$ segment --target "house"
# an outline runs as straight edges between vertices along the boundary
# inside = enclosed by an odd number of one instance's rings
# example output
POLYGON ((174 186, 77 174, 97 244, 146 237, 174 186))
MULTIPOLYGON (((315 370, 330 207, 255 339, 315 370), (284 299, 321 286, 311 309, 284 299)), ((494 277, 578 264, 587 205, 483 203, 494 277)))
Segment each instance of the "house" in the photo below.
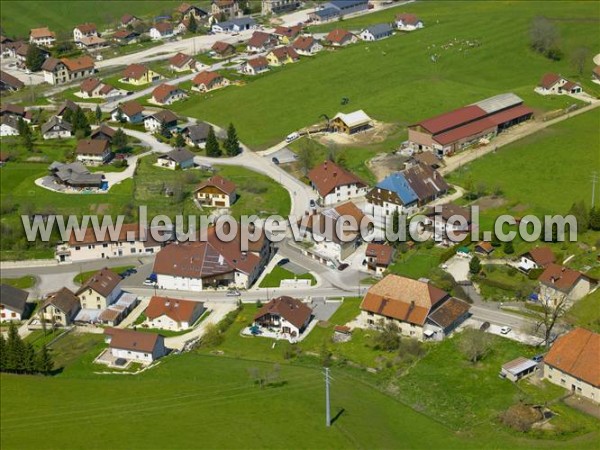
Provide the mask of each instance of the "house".
POLYGON ((475 245, 474 250, 475 252, 485 256, 489 256, 494 250, 493 246, 490 242, 486 241, 480 241, 475 245))
POLYGON ((372 25, 366 28, 359 34, 360 38, 364 41, 376 41, 392 36, 393 32, 393 27, 386 23, 372 25))
POLYGON ((202 92, 206 92, 228 86, 229 84, 229 80, 223 77, 219 72, 213 71, 202 71, 196 75, 192 81, 192 90, 202 92))
POLYGON ((142 64, 131 64, 124 69, 123 73, 123 77, 119 81, 123 83, 127 83, 135 85, 143 85, 151 83, 157 81, 161 78, 161 75, 148 68, 148 67, 142 64))
POLYGON ((214 176, 203 181, 194 191, 194 199, 202 206, 228 208, 236 201, 237 196, 236 185, 232 182, 218 175, 214 175, 214 176))
POLYGON ((75 189, 91 189, 89 188, 99 189, 105 184, 104 179, 104 175, 100 173, 92 173, 79 161, 74 161, 76 162, 65 164, 66 163, 53 162, 49 167, 49 172, 55 183, 75 189))
POLYGON ((152 102, 159 105, 170 105, 178 101, 185 99, 187 95, 185 91, 176 86, 171 85, 164 83, 155 88, 152 93, 152 102))
POLYGON ((71 100, 67 100, 61 104, 58 109, 55 115, 55 116, 60 118, 63 119, 67 112, 68 111, 71 113, 76 113, 80 108, 76 103, 71 100))
POLYGON ((125 45, 135 43, 139 38, 140 34, 134 30, 124 29, 120 29, 115 32, 112 36, 113 40, 120 44, 124 44, 125 45))
POLYGON ((511 127, 530 119, 533 115, 533 110, 523 104, 523 100, 515 94, 505 93, 478 102, 419 122, 408 127, 408 141, 414 150, 431 150, 438 156, 450 155, 478 143, 485 143, 503 131, 511 127))
POLYGON ((27 123, 32 123, 32 115, 31 111, 27 111, 24 106, 8 103, 4 103, 0 108, 0 116, 5 117, 3 116, 8 116, 17 119, 17 120, 21 118, 27 123))
POLYGON ((299 61, 299 57, 298 54, 293 47, 289 46, 283 46, 275 48, 268 53, 266 57, 268 61, 270 66, 279 66, 299 61))
POLYGON ((261 5, 261 14, 264 15, 275 14, 279 14, 284 12, 288 12, 296 9, 299 7, 301 2, 297 0, 262 0, 261 5))
POLYGON ((347 200, 365 195, 367 192, 367 187, 366 183, 356 176, 331 161, 326 161, 311 170, 307 175, 311 185, 319 194, 319 203, 324 206, 332 205, 336 203, 347 201, 347 200))
POLYGON ((424 27, 423 21, 419 19, 416 15, 408 13, 397 14, 395 20, 395 24, 397 29, 403 31, 413 31, 417 29, 420 29, 424 27))
POLYGON ((209 131, 210 127, 207 123, 201 122, 184 127, 181 133, 185 138, 187 145, 193 146, 199 148, 204 148, 209 131))
POLYGON ((426 339, 441 340, 459 326, 469 315, 470 305, 463 301, 452 297, 447 293, 425 281, 411 279, 393 274, 389 274, 369 289, 360 306, 361 312, 357 320, 361 327, 378 329, 390 323, 396 324, 400 334, 422 340, 426 339))
POLYGON ((328 33, 324 40, 326 42, 330 45, 335 46, 345 46, 357 42, 358 40, 357 36, 344 29, 334 29, 328 33))
POLYGON ((22 81, 6 72, 0 69, 0 91, 16 91, 24 87, 25 84, 22 81))
POLYGON ((117 130, 116 130, 105 124, 101 124, 100 126, 93 131, 90 136, 91 139, 100 139, 108 141, 110 143, 112 143, 112 140, 117 130))
POLYGON ((166 39, 174 36, 174 29, 172 24, 168 22, 160 22, 151 27, 149 31, 149 35, 152 40, 157 40, 166 39))
POLYGON ((584 328, 575 328, 556 340, 544 358, 543 369, 543 377, 550 382, 570 391, 575 394, 586 398, 596 403, 600 403, 600 357, 600 335, 584 328))
POLYGON ((105 340, 113 358, 119 358, 144 364, 149 364, 167 354, 167 350, 164 344, 164 336, 155 333, 134 331, 134 330, 111 328, 107 328, 104 332, 105 340))
POLYGON ((153 296, 150 300, 149 304, 144 312, 146 318, 145 325, 153 329, 163 329, 173 331, 177 331, 186 330, 192 327, 201 316, 205 310, 204 304, 200 302, 190 300, 176 299, 167 297, 153 296))
POLYGON ((220 17, 231 18, 240 16, 242 13, 238 0, 211 0, 211 13, 213 17, 220 17))
POLYGON ((134 26, 141 21, 139 18, 133 15, 129 14, 124 14, 121 18, 120 25, 121 23, 121 27, 126 27, 130 26, 132 27, 134 26))
POLYGON ((121 276, 107 268, 103 268, 90 277, 81 287, 76 293, 83 309, 105 309, 110 305, 115 302, 121 293, 121 289, 119 285, 122 280, 121 276))
POLYGON ((242 65, 241 69, 242 73, 249 75, 257 75, 269 71, 269 64, 267 59, 263 56, 259 56, 248 60, 242 65))
POLYGON ((424 151, 417 153, 413 154, 412 158, 416 164, 421 164, 429 167, 435 170, 439 169, 443 164, 440 158, 435 155, 430 151, 424 151))
POLYGON ((29 39, 29 43, 38 46, 51 47, 55 44, 56 40, 54 32, 50 31, 48 27, 44 27, 40 28, 30 29, 29 39))
MULTIPOLYGON (((69 235, 69 240, 57 245, 55 256, 58 262, 77 262, 129 256, 156 254, 164 244, 154 239, 151 231, 136 223, 124 224, 117 230, 118 234, 113 238, 108 231, 102 236, 95 233, 93 227, 82 230, 81 237, 74 232, 69 235)), ((72 163, 78 164, 84 169, 86 168, 80 163, 72 163)), ((160 230, 154 230, 156 236, 160 230)), ((168 240, 165 236, 164 241, 168 240)))
POLYGON ((80 90, 77 96, 84 98, 108 98, 120 96, 127 94, 125 91, 119 90, 108 84, 106 84, 97 78, 89 78, 80 83, 80 90))
POLYGON ((311 56, 317 53, 323 49, 323 46, 315 39, 311 36, 300 36, 293 42, 292 46, 298 54, 306 56, 311 56))
POLYGON ((278 39, 280 44, 286 45, 290 44, 295 38, 299 36, 303 28, 303 24, 292 26, 277 26, 273 33, 278 39))
POLYGON ((26 302, 29 295, 27 291, 5 284, 0 284, 0 323, 14 321, 19 321, 25 319, 31 308, 28 307, 31 305, 26 302))
POLYGON ((516 382, 535 373, 538 369, 538 363, 529 358, 519 357, 502 365, 500 376, 509 380, 509 381, 516 382))
POLYGON ((529 272, 530 270, 544 268, 551 264, 554 264, 556 259, 554 254, 551 248, 547 246, 536 247, 521 255, 519 259, 518 267, 525 272, 529 272))
POLYGON ((289 336, 290 340, 297 338, 305 331, 313 317, 312 309, 300 300, 286 296, 283 296, 273 299, 261 307, 254 317, 254 324, 259 327, 271 330, 276 330, 278 335, 289 336))
POLYGON ((112 154, 110 148, 110 142, 106 140, 85 139, 78 141, 75 153, 76 153, 76 159, 81 162, 87 165, 100 165, 106 163, 110 158, 112 154))
POLYGON ((157 132, 161 130, 164 124, 169 130, 175 128, 177 125, 178 117, 172 111, 168 110, 162 110, 155 113, 149 115, 144 118, 144 126, 146 130, 153 132, 157 132))
POLYGON ((121 104, 116 108, 111 111, 111 119, 116 122, 122 121, 127 122, 132 124, 141 123, 144 119, 143 112, 143 108, 138 102, 134 100, 130 100, 121 104))
POLYGON ((56 292, 49 295, 43 304, 40 308, 41 319, 53 326, 60 326, 65 327, 71 325, 75 317, 81 308, 79 298, 72 291, 65 287, 56 292))
POLYGON ((183 3, 178 7, 176 8, 176 12, 181 15, 182 19, 187 19, 188 21, 190 17, 193 16, 195 20, 200 20, 208 16, 207 12, 196 6, 192 5, 188 3, 183 3))
POLYGON ((205 232, 205 239, 175 244, 169 244, 159 251, 154 262, 153 272, 157 274, 157 287, 161 289, 196 291, 201 291, 207 288, 230 287, 248 289, 256 280, 272 255, 272 245, 262 230, 254 230, 258 235, 258 240, 248 242, 247 250, 243 250, 240 228, 231 242, 220 241, 214 227, 209 227, 205 232))
POLYGON ((86 78, 94 74, 95 70, 94 60, 88 55, 75 58, 64 58, 58 59, 50 57, 45 60, 42 66, 42 70, 44 74, 44 81, 52 85, 63 84, 80 79, 86 78))
POLYGON ((544 271, 538 279, 540 291, 539 296, 539 300, 548 306, 555 307, 561 305, 569 307, 574 302, 586 296, 596 284, 595 280, 581 272, 553 263, 549 263, 546 267, 544 271))
POLYGON ((330 128, 339 133, 354 134, 371 128, 373 124, 373 120, 362 110, 358 110, 348 114, 342 113, 338 113, 332 120, 330 124, 330 128))
POLYGON ((255 31, 250 38, 247 43, 247 51, 250 53, 260 53, 264 52, 273 47, 277 45, 278 41, 277 37, 271 34, 260 31, 255 31))
POLYGON ((98 34, 96 26, 94 23, 85 23, 75 27, 73 30, 73 39, 76 44, 81 43, 83 38, 98 37, 98 34))
POLYGON ((196 70, 197 62, 192 56, 180 52, 175 55, 169 59, 170 69, 173 71, 177 72, 192 71, 196 70))
POLYGON ((220 41, 216 41, 211 48, 211 49, 215 54, 222 58, 226 58, 232 56, 236 53, 236 48, 231 44, 226 42, 220 41))
POLYGON ((63 120, 56 116, 53 116, 50 120, 41 126, 41 131, 42 135, 45 140, 50 139, 55 139, 68 138, 73 136, 72 125, 68 122, 63 120))
POLYGON ((257 25, 254 19, 250 17, 243 17, 241 18, 231 19, 231 20, 218 23, 214 23, 211 28, 213 33, 239 33, 239 32, 256 28, 257 25))
POLYGON ((371 242, 367 246, 365 253, 365 261, 367 270, 377 276, 382 276, 383 274, 393 262, 395 251, 393 247, 385 243, 371 242))
POLYGON ((572 94, 581 93, 582 89, 580 85, 568 80, 560 75, 555 73, 546 73, 542 78, 535 90, 542 95, 559 94, 572 94))
POLYGON ((104 38, 97 36, 92 36, 90 37, 83 37, 77 44, 78 47, 87 50, 92 50, 102 48, 107 46, 107 42, 104 38))
POLYGON ((425 213, 426 218, 423 224, 425 230, 432 233, 434 241, 446 245, 452 245, 458 241, 463 239, 470 230, 472 222, 470 209, 451 203, 447 203, 434 208, 429 208, 425 213))
POLYGON ((19 121, 15 117, 7 115, 3 115, 0 120, 0 137, 11 136, 15 136, 19 135, 19 121))
POLYGON ((194 154, 188 150, 184 148, 177 148, 167 153, 160 155, 157 159, 157 166, 167 168, 174 170, 178 168, 184 169, 194 167, 194 154))

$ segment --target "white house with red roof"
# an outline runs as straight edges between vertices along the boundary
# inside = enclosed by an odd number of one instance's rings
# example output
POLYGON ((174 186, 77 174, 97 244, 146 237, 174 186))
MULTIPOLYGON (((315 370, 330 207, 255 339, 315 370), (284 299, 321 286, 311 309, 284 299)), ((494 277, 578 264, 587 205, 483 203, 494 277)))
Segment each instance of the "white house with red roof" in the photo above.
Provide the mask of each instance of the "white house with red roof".
POLYGON ((542 78, 535 90, 538 93, 544 95, 578 94, 583 92, 582 87, 578 84, 567 79, 556 73, 546 73, 542 78))
POLYGON ((563 308, 572 305, 572 303, 582 298, 589 293, 597 285, 597 280, 590 277, 579 271, 562 266, 554 263, 550 263, 546 267, 544 271, 538 279, 540 291, 539 294, 539 300, 546 305, 552 307, 562 306, 563 308))
POLYGON ((218 175, 214 175, 214 176, 203 181, 194 191, 194 198, 201 206, 228 208, 234 203, 237 197, 236 185, 231 181, 224 178, 218 175))
POLYGON ((345 169, 330 161, 326 161, 311 170, 307 175, 311 185, 319 194, 319 203, 324 206, 328 206, 366 195, 367 191, 367 184, 358 177, 345 169))
POLYGON ((419 19, 416 15, 408 13, 403 13, 397 15, 395 19, 396 29, 403 31, 413 31, 424 27, 423 21, 419 19))
POLYGON ((143 324, 150 328, 177 331, 186 330, 193 326, 205 310, 203 303, 195 301, 157 296, 153 296, 150 300, 149 304, 144 312, 147 319, 143 324))

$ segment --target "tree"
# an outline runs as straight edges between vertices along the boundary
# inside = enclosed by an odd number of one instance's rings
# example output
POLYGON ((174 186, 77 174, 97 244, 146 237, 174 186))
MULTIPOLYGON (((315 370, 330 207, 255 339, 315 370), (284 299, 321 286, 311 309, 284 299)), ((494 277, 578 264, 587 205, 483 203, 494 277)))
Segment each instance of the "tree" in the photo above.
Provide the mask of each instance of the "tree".
POLYGON ((74 133, 77 135, 78 133, 83 136, 89 136, 91 133, 91 127, 88 119, 82 108, 77 108, 75 112, 73 112, 71 122, 74 133))
POLYGON ((196 33, 198 27, 194 14, 190 14, 187 28, 190 33, 196 33))
POLYGON ((566 294, 560 294, 556 297, 552 298, 541 298, 545 294, 540 294, 540 302, 541 309, 537 312, 533 312, 535 321, 533 328, 533 332, 544 340, 542 342, 548 349, 552 340, 552 332, 559 321, 565 314, 569 306, 566 294))
POLYGON ((160 126, 160 133, 163 137, 168 138, 172 135, 171 134, 167 124, 165 120, 162 120, 160 126))
POLYGON ((120 107, 118 109, 117 107, 116 117, 115 117, 117 122, 122 123, 126 122, 125 121, 125 117, 120 107))
POLYGON ((112 140, 112 144, 113 148, 117 150, 121 150, 125 148, 127 145, 127 137, 123 130, 120 128, 118 128, 115 133, 112 140))
POLYGON ((311 140, 303 140, 300 148, 298 152, 298 161, 301 171, 305 177, 314 166, 314 162, 316 158, 316 153, 314 147, 314 142, 311 140))
POLYGON ((98 106, 97 104, 95 111, 95 117, 97 124, 101 124, 100 123, 102 120, 103 114, 99 104, 98 106))
POLYGON ((184 136, 180 133, 178 133, 175 139, 175 146, 176 148, 180 148, 185 147, 185 143, 186 144, 184 136))
POLYGON ((504 243, 504 245, 503 249, 505 254, 510 255, 514 253, 514 248, 513 243, 512 241, 508 241, 504 243))
POLYGON ((227 138, 225 142, 224 147, 225 151, 228 156, 234 156, 239 155, 241 151, 239 141, 237 135, 236 129, 231 122, 227 131, 227 138))
POLYGON ((481 264, 480 260, 478 256, 475 256, 470 260, 469 265, 469 269, 470 273, 474 275, 478 274, 481 270, 481 264))
POLYGON ((206 327, 205 332, 201 339, 202 346, 209 347, 215 347, 219 345, 223 340, 220 330, 216 324, 208 324, 206 327))
POLYGON ((387 351, 389 352, 397 350, 399 348, 401 340, 398 327, 395 323, 391 322, 384 324, 383 319, 379 322, 382 330, 379 334, 375 336, 374 340, 375 344, 375 349, 387 351))
POLYGON ((581 76, 584 71, 586 62, 587 62, 589 54, 589 49, 585 47, 577 47, 571 56, 571 64, 576 72, 581 76))
POLYGON ((562 56, 559 46, 560 37, 558 29, 556 27, 551 21, 544 17, 535 17, 532 22, 530 29, 530 35, 531 45, 533 49, 551 59, 560 59, 562 56))
POLYGON ((49 374, 53 369, 54 363, 50 354, 50 353, 44 344, 37 355, 36 362, 36 371, 43 374, 49 374))
POLYGON ((600 209, 597 209, 593 206, 590 210, 589 216, 590 218, 589 222, 589 226, 592 230, 596 231, 600 231, 600 209))
POLYGON ((3 334, 0 333, 0 372, 4 372, 6 368, 6 353, 7 349, 6 345, 6 341, 3 334))
POLYGON ((29 342, 23 344, 23 369, 24 373, 32 374, 36 372, 36 352, 33 345, 29 342))
POLYGON ((35 45, 30 44, 26 56, 25 64, 26 68, 30 70, 31 72, 35 72, 40 71, 45 60, 45 57, 40 48, 35 45))
POLYGON ((207 156, 212 157, 219 157, 222 153, 213 128, 214 127, 210 126, 208 132, 206 143, 206 152, 207 156))
POLYGON ((473 364, 481 360, 487 355, 491 348, 490 336, 484 331, 478 329, 468 328, 463 331, 459 345, 460 350, 467 358, 473 364))
POLYGON ((19 365, 19 357, 20 359, 19 350, 19 344, 21 340, 18 334, 17 327, 12 321, 9 325, 8 335, 6 342, 5 370, 9 372, 12 372, 16 371, 19 365))
POLYGON ((590 217, 589 212, 583 200, 577 203, 573 203, 568 213, 569 215, 573 215, 576 219, 577 223, 577 228, 578 232, 582 233, 586 232, 589 228, 590 222, 590 217))
POLYGON ((33 134, 29 125, 20 117, 18 126, 20 135, 21 141, 23 145, 26 149, 29 152, 33 151, 33 134))

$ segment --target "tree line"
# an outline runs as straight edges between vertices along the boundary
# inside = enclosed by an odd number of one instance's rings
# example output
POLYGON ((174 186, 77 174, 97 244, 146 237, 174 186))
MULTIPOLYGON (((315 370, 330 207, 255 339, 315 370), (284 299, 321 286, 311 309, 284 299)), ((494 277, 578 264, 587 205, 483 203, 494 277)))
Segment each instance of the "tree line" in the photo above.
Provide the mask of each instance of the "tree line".
POLYGON ((54 363, 47 347, 44 345, 37 351, 30 342, 25 342, 19 335, 15 324, 11 323, 9 327, 8 336, 5 340, 4 335, 0 335, 0 372, 4 372, 22 374, 42 374, 46 375, 50 374, 54 367, 54 363))

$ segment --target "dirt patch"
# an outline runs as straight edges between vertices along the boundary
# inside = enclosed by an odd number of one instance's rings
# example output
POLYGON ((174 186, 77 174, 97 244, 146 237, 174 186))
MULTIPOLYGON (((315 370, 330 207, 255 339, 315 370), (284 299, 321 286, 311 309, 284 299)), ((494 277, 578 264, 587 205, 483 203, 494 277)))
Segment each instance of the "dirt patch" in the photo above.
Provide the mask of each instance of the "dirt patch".
POLYGON ((100 215, 105 214, 109 210, 110 206, 110 205, 106 203, 102 203, 102 204, 97 205, 96 210, 96 214, 100 215))
POLYGON ((391 154, 382 153, 376 156, 367 162, 367 165, 378 181, 382 180, 392 173, 400 171, 404 169, 406 163, 410 158, 406 156, 393 153, 391 154))
POLYGON ((315 138, 322 144, 327 146, 332 145, 341 145, 362 146, 375 144, 383 142, 387 140, 387 138, 397 130, 397 125, 375 121, 373 121, 373 127, 365 131, 350 135, 343 133, 320 133, 312 136, 315 138))
POLYGON ((523 212, 528 210, 529 209, 527 205, 523 204, 518 204, 511 209, 515 212, 523 212))
POLYGON ((473 203, 479 207, 481 211, 498 208, 502 206, 506 203, 505 199, 501 197, 486 196, 481 198, 473 203))

